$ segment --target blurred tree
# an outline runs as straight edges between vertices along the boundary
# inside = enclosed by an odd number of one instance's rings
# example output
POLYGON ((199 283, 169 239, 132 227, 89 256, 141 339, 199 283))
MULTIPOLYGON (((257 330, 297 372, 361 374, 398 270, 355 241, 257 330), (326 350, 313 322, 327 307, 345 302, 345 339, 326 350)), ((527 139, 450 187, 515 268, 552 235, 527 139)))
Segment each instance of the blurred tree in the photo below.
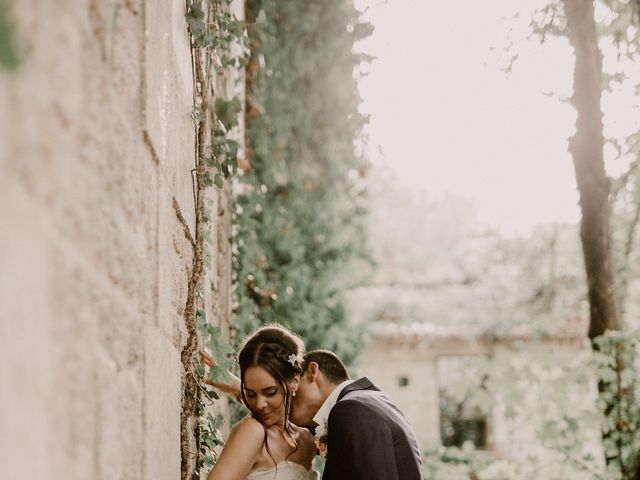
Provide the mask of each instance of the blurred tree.
MULTIPOLYGON (((570 149, 574 162, 582 212, 581 234, 587 278, 590 309, 590 321, 589 336, 596 350, 600 350, 603 344, 600 340, 607 330, 620 330, 622 325, 615 282, 610 225, 611 209, 610 182, 605 172, 603 154, 604 142, 601 100, 603 87, 602 68, 602 57, 598 43, 593 1, 563 0, 567 24, 568 38, 575 51, 574 89, 571 101, 577 111, 576 134, 570 139, 570 149)), ((607 465, 615 465, 624 479, 631 479, 632 472, 625 460, 629 446, 623 439, 631 427, 625 419, 628 412, 629 397, 633 398, 633 391, 619 389, 627 363, 621 352, 624 337, 614 338, 614 346, 607 352, 614 367, 615 375, 610 378, 601 378, 598 384, 602 406, 606 415, 614 418, 614 422, 602 426, 603 445, 607 465)), ((629 4, 625 12, 634 12, 639 7, 637 2, 625 2, 629 4)), ((631 243, 624 246, 623 258, 631 256, 631 243)), ((632 242, 636 221, 633 220, 630 232, 632 242)), ((620 7, 620 2, 611 1, 609 6, 620 7)))
POLYGON ((593 339, 603 334, 607 330, 619 330, 621 326, 615 287, 610 228, 611 206, 609 202, 609 180, 605 172, 603 155, 604 143, 601 103, 602 81, 602 60, 597 38, 593 2, 581 0, 564 0, 569 40, 575 51, 574 86, 571 102, 577 110, 576 132, 570 140, 570 150, 574 163, 582 213, 581 236, 587 278, 590 315, 589 337, 593 339))
POLYGON ((360 14, 349 0, 328 0, 323 2, 251 0, 246 3, 251 55, 247 68, 247 105, 246 116, 247 160, 239 164, 243 171, 238 184, 234 265, 237 301, 234 318, 241 338, 260 323, 278 321, 290 327, 304 338, 308 348, 332 348, 349 363, 361 348, 358 331, 348 323, 343 303, 343 291, 355 282, 353 263, 367 257, 364 225, 365 203, 364 179, 368 165, 354 147, 366 120, 358 111, 360 100, 355 72, 365 57, 354 50, 354 44, 371 32, 370 26, 360 21, 360 14))

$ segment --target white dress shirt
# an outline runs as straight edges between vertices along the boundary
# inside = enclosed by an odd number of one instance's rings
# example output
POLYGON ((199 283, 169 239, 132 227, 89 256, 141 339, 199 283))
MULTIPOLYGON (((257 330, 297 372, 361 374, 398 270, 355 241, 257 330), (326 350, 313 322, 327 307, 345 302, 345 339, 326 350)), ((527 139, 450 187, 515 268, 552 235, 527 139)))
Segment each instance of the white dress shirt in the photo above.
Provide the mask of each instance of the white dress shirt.
POLYGON ((353 380, 348 379, 339 384, 331 393, 327 398, 314 417, 313 420, 318 426, 315 431, 315 437, 318 439, 326 434, 327 423, 329 414, 331 410, 337 402, 339 396, 345 387, 353 382, 353 380))

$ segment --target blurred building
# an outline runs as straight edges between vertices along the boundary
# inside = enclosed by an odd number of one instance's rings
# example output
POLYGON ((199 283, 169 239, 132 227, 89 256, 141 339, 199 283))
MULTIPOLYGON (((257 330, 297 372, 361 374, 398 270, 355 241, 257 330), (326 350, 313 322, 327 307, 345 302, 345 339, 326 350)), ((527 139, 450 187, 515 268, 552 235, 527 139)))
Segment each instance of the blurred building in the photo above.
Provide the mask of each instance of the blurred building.
POLYGON ((424 450, 440 446, 462 446, 466 441, 473 442, 477 449, 490 451, 501 457, 513 458, 534 452, 539 446, 533 431, 533 426, 526 421, 514 422, 507 418, 508 401, 501 392, 488 392, 495 402, 489 413, 475 402, 465 398, 464 388, 477 392, 483 388, 488 365, 508 365, 515 357, 531 359, 532 363, 541 360, 558 368, 572 360, 583 347, 586 334, 586 322, 578 321, 553 330, 542 331, 523 325, 499 331, 490 331, 485 328, 464 326, 450 327, 425 323, 400 324, 394 323, 381 323, 374 326, 371 343, 361 362, 362 372, 368 375, 392 397, 408 417, 424 450), (514 423, 518 423, 518 429, 513 429, 514 423))

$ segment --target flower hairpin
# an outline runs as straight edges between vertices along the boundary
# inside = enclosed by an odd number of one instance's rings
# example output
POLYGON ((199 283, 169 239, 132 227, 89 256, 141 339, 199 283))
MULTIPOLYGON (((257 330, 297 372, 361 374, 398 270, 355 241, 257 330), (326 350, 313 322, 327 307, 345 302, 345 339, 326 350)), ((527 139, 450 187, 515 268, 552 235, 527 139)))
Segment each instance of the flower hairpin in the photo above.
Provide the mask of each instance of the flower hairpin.
POLYGON ((290 354, 287 359, 287 361, 293 366, 291 367, 295 367, 296 359, 297 361, 297 356, 294 354, 290 354))

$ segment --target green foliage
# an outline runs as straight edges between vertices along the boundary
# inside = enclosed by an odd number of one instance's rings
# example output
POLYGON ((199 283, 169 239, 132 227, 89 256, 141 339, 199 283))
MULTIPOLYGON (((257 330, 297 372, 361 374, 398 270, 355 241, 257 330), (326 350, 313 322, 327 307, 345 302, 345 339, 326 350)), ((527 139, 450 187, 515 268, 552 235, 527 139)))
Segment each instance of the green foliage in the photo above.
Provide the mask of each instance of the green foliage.
POLYGON ((16 47, 14 41, 14 28, 10 18, 8 8, 4 0, 0 0, 0 68, 4 68, 8 70, 13 70, 19 65, 19 59, 16 47))
POLYGON ((247 49, 245 44, 244 23, 229 12, 227 7, 231 4, 233 0, 189 0, 187 4, 187 11, 186 18, 192 37, 192 45, 196 48, 205 48, 212 54, 214 71, 218 74, 223 74, 226 67, 242 68, 246 63, 247 49), (212 18, 206 18, 204 9, 211 7, 213 14, 212 18))
POLYGON ((364 227, 365 199, 362 177, 366 174, 367 163, 354 152, 354 140, 359 137, 366 119, 358 112, 359 98, 354 70, 362 56, 354 52, 354 43, 371 32, 369 25, 361 22, 358 13, 349 0, 328 0, 324 2, 253 0, 247 2, 251 56, 247 69, 246 136, 250 166, 240 180, 237 202, 234 266, 237 298, 235 320, 241 338, 259 324, 276 321, 287 325, 304 338, 308 348, 324 347, 334 350, 348 362, 355 358, 360 334, 346 321, 342 292, 351 285, 350 268, 353 262, 366 256, 364 227))
POLYGON ((215 365, 209 369, 209 378, 214 382, 229 383, 231 380, 228 372, 234 367, 234 349, 225 341, 220 328, 212 325, 207 320, 204 311, 200 309, 198 312, 198 329, 201 335, 204 348, 214 359, 215 365))
POLYGON ((224 180, 237 173, 238 167, 238 161, 237 157, 239 144, 235 139, 229 137, 229 133, 238 125, 240 115, 242 111, 242 105, 238 95, 229 100, 218 98, 215 100, 213 110, 215 115, 216 123, 212 130, 212 135, 211 156, 206 159, 206 164, 211 169, 205 173, 205 183, 208 187, 214 184, 219 188, 223 187, 224 180))
POLYGON ((608 18, 600 23, 599 27, 600 35, 611 37, 618 48, 619 53, 624 55, 633 60, 637 59, 639 53, 636 48, 628 48, 632 45, 638 45, 640 42, 640 33, 637 27, 640 27, 640 3, 636 0, 601 0, 602 4, 605 5, 611 14, 608 18))
POLYGON ((569 480, 587 478, 606 480, 633 480, 640 450, 640 405, 636 400, 640 392, 640 383, 637 372, 637 352, 640 345, 640 332, 622 334, 611 332, 597 339, 598 351, 590 351, 590 344, 586 342, 583 351, 570 360, 562 360, 552 352, 535 354, 516 345, 508 357, 482 359, 471 364, 458 381, 449 386, 448 393, 453 399, 470 399, 491 419, 497 411, 505 422, 502 428, 508 432, 507 445, 503 445, 502 458, 495 458, 487 452, 474 451, 470 444, 462 448, 441 448, 428 451, 425 458, 425 475, 428 480, 467 480, 471 471, 481 480, 536 478, 540 480, 569 480), (513 439, 522 438, 523 434, 532 436, 541 448, 528 449, 526 456, 517 450, 510 450, 513 439), (596 386, 599 381, 609 383, 608 397, 597 395, 596 386), (609 458, 608 467, 604 467, 603 451, 609 458), (600 435, 601 427, 607 434, 603 444, 600 435))
MULTIPOLYGON (((207 76, 204 83, 212 86, 215 82, 215 75, 223 75, 230 72, 236 72, 230 78, 239 77, 238 72, 245 66, 248 56, 248 50, 245 44, 247 38, 244 32, 244 23, 228 12, 226 8, 232 0, 216 0, 196 1, 190 0, 187 4, 186 20, 191 34, 192 46, 195 51, 206 53, 205 71, 207 76), (203 4, 210 12, 209 17, 205 15, 203 4)), ((225 180, 237 173, 238 163, 238 142, 234 137, 234 129, 238 126, 242 110, 242 101, 238 96, 228 99, 218 96, 212 106, 205 102, 198 96, 195 102, 193 117, 200 129, 206 116, 211 115, 211 144, 209 150, 204 152, 206 169, 203 176, 204 186, 222 188, 225 180)), ((197 95, 205 95, 209 92, 199 91, 197 95)), ((204 88, 200 83, 199 88, 204 88)))
POLYGON ((604 385, 598 399, 599 408, 606 413, 602 428, 605 435, 603 448, 608 459, 609 467, 617 478, 632 480, 640 457, 640 404, 638 400, 640 393, 640 383, 637 370, 638 347, 640 346, 640 335, 616 332, 595 339, 595 344, 598 353, 596 358, 600 381, 604 385))
MULTIPOLYGON (((198 456, 196 478, 199 478, 200 469, 205 468, 209 470, 215 464, 217 457, 214 450, 224 444, 220 431, 225 418, 220 414, 212 414, 207 407, 213 405, 214 400, 220 399, 215 391, 202 387, 205 374, 205 367, 199 362, 196 367, 196 371, 201 387, 202 396, 197 406, 197 414, 199 418, 196 434, 198 446, 198 456)), ((234 350, 224 339, 220 329, 210 324, 207 320, 204 310, 198 309, 198 328, 205 349, 214 359, 215 365, 209 369, 208 378, 214 382, 231 382, 228 371, 234 366, 234 350)))

